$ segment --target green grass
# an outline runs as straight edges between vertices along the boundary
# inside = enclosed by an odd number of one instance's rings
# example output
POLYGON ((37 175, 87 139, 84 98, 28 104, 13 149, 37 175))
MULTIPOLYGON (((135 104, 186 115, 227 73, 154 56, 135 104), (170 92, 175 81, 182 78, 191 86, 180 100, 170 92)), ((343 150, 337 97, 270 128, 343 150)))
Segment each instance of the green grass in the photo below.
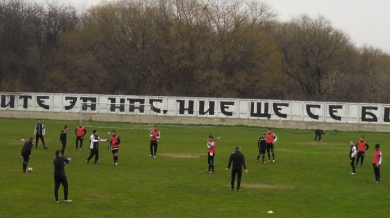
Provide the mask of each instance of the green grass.
MULTIPOLYGON (((0 145, 0 217, 247 217, 388 217, 389 211, 390 195, 388 156, 388 133, 336 132, 327 132, 323 139, 323 143, 313 143, 313 131, 301 130, 273 129, 279 138, 275 146, 276 163, 257 164, 253 161, 257 155, 256 141, 266 128, 188 125, 158 125, 162 135, 159 145, 159 156, 155 159, 149 158, 149 130, 145 124, 89 122, 87 128, 89 136, 93 128, 98 130, 102 138, 110 136, 106 133, 115 127, 122 140, 119 156, 119 167, 112 166, 112 156, 105 143, 101 143, 99 165, 86 164, 85 161, 89 154, 87 141, 81 151, 73 151, 75 138, 71 131, 78 125, 76 121, 44 121, 47 131, 46 139, 49 150, 44 150, 41 145, 37 149, 33 148, 29 166, 33 167, 34 172, 26 175, 21 173, 22 162, 20 152, 23 143, 21 139, 31 136, 36 120, 20 119, 0 119, 0 130, 2 141, 0 145), (68 144, 66 156, 72 158, 72 162, 65 167, 69 185, 69 198, 74 201, 70 204, 63 203, 55 204, 53 192, 53 165, 54 151, 60 148, 59 135, 64 125, 69 125, 68 144), (242 192, 229 192, 230 173, 225 170, 229 156, 237 144, 241 145, 247 161, 249 173, 243 175, 243 183, 242 192), (358 139, 363 134, 370 146, 367 153, 364 166, 357 168, 357 175, 350 175, 351 170, 348 157, 349 141, 358 139), (217 142, 216 173, 212 175, 206 174, 207 164, 207 149, 205 144, 208 134, 221 137, 217 142), (374 177, 371 165, 373 149, 375 143, 380 143, 384 156, 381 184, 373 184, 374 177), (173 155, 192 156, 192 158, 174 158, 173 155), (271 209, 275 214, 266 214, 271 209)), ((60 188, 60 199, 64 195, 60 188)))

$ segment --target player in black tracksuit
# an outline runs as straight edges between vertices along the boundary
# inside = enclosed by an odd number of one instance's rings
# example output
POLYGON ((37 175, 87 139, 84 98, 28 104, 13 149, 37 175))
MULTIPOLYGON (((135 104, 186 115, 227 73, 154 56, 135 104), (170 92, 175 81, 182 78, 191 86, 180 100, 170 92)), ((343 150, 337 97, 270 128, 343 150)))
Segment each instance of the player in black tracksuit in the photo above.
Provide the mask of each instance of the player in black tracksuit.
POLYGON ((30 137, 29 141, 25 142, 21 152, 21 157, 23 160, 23 166, 22 171, 23 173, 27 173, 26 169, 29 161, 29 159, 31 155, 31 150, 33 146, 33 137, 30 137))
POLYGON ((64 165, 69 163, 69 160, 63 157, 60 150, 57 150, 55 153, 56 157, 53 161, 54 167, 54 176, 55 186, 54 190, 55 198, 56 202, 59 203, 58 196, 58 191, 61 184, 62 184, 64 192, 64 201, 68 203, 72 202, 73 201, 68 199, 68 182, 65 173, 64 165))
POLYGON ((45 125, 41 123, 41 121, 39 118, 37 125, 35 125, 34 130, 34 134, 36 138, 36 143, 35 147, 37 148, 38 142, 40 138, 43 145, 44 149, 48 149, 47 148, 45 145, 44 137, 45 133, 45 125))
POLYGON ((95 130, 93 130, 93 134, 90 137, 90 155, 87 160, 87 164, 89 164, 90 159, 92 159, 95 155, 95 160, 94 164, 96 165, 98 161, 99 157, 99 144, 100 138, 97 134, 97 131, 95 130))
POLYGON ((67 136, 68 126, 64 126, 64 128, 61 132, 60 137, 60 141, 62 145, 62 147, 61 152, 63 156, 64 154, 64 152, 66 148, 67 138, 67 136))
POLYGON ((266 134, 262 134, 264 135, 259 139, 258 143, 258 147, 259 153, 257 157, 256 162, 258 162, 258 158, 259 159, 261 155, 262 157, 263 162, 265 165, 265 159, 266 143, 267 145, 266 141, 266 137, 265 139, 266 134))
POLYGON ((237 175, 237 191, 240 191, 241 180, 242 172, 242 167, 244 167, 245 171, 248 172, 247 167, 246 169, 245 159, 244 155, 241 152, 241 148, 239 145, 237 148, 236 146, 236 151, 231 154, 230 157, 228 165, 227 170, 229 170, 232 163, 233 163, 233 167, 231 177, 231 189, 229 190, 233 191, 234 189, 234 183, 236 175, 237 175))
POLYGON ((313 142, 317 142, 317 135, 318 137, 318 141, 321 142, 321 137, 324 133, 325 135, 325 131, 320 129, 316 129, 315 132, 315 141, 313 142))

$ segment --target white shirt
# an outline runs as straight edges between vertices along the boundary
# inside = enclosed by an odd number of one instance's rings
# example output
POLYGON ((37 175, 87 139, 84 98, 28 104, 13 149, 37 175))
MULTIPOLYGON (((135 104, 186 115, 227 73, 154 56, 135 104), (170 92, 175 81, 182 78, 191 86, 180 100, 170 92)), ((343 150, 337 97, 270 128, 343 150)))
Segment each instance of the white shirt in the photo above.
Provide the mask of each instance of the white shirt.
POLYGON ((99 142, 100 138, 99 136, 98 139, 95 139, 95 135, 93 133, 90 137, 90 149, 94 149, 93 148, 94 143, 99 142))

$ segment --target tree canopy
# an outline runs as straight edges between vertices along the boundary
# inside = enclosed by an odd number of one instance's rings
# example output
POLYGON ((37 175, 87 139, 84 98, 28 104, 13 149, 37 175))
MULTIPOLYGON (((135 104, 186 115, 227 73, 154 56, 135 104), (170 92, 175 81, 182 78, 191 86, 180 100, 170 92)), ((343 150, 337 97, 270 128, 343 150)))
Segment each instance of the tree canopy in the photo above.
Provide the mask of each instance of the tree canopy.
POLYGON ((293 18, 288 22, 280 22, 276 12, 268 5, 259 1, 219 0, 121 0, 97 5, 80 12, 73 7, 51 4, 36 4, 23 0, 0 0, 0 92, 18 92, 22 91, 45 92, 95 93, 137 95, 171 95, 180 96, 262 98, 296 100, 389 102, 390 74, 390 55, 377 48, 366 46, 360 48, 353 44, 347 34, 333 27, 325 17, 312 18, 305 15, 293 18))

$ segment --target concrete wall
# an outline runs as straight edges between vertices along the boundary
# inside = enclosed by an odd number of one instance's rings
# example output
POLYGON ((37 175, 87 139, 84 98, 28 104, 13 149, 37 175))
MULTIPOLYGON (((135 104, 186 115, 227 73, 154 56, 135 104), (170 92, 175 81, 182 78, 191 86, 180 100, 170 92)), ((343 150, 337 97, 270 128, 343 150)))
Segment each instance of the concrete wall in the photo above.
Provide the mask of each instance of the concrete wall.
MULTIPOLYGON (((176 116, 155 116, 137 115, 115 114, 83 114, 82 120, 118 122, 143 123, 156 123, 163 124, 161 123, 178 124, 195 124, 218 125, 239 125, 252 126, 277 128, 296 129, 316 129, 348 131, 361 131, 384 132, 390 132, 390 126, 381 124, 358 124, 336 123, 292 121, 277 121, 253 119, 223 118, 205 118, 176 116)), ((9 118, 24 118, 54 120, 72 120, 78 122, 80 119, 80 113, 74 113, 53 112, 13 111, 0 111, 0 117, 9 118)))

